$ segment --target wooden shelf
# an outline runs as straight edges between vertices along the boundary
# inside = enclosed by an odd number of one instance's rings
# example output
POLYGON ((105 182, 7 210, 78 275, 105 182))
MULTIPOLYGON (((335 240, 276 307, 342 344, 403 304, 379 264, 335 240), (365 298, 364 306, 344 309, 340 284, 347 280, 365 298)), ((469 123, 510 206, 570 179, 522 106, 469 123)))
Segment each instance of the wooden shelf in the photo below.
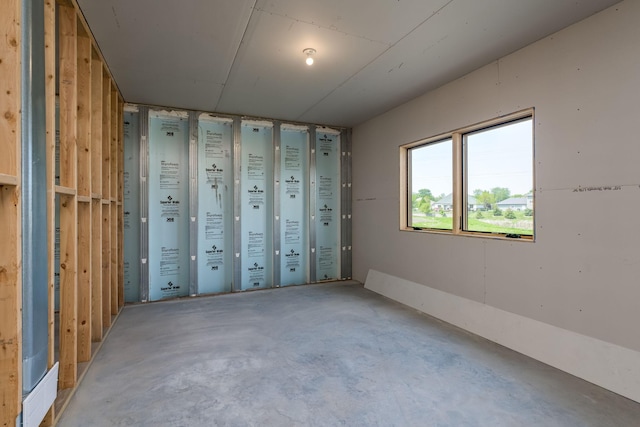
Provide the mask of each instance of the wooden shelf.
POLYGON ((78 195, 77 197, 77 201, 79 202, 86 203, 90 203, 92 199, 91 198, 90 196, 84 196, 78 195))

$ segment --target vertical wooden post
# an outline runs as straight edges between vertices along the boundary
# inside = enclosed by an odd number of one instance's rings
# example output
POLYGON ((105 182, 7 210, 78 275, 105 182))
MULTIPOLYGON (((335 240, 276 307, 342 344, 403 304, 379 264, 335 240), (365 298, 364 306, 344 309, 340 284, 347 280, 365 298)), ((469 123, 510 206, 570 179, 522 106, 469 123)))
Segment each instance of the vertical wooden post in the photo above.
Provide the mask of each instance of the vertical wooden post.
MULTIPOLYGON (((45 69, 46 153, 47 220, 48 296, 48 328, 49 332, 48 347, 48 369, 52 368, 55 363, 55 279, 54 275, 55 231, 55 163, 56 121, 55 106, 56 86, 55 13, 55 0, 44 0, 45 69)), ((55 405, 52 405, 41 424, 44 427, 53 426, 55 418, 55 405)))
POLYGON ((103 297, 102 288, 102 202, 102 128, 103 64, 95 50, 92 50, 91 71, 91 133, 92 137, 91 150, 91 173, 92 221, 92 271, 91 278, 92 296, 91 309, 92 341, 101 341, 103 336, 102 297, 103 297))
POLYGON ((22 301, 20 221, 21 210, 20 187, 21 139, 20 131, 21 115, 21 72, 20 68, 21 48, 20 30, 21 18, 21 0, 3 0, 2 12, 0 16, 0 101, 0 141, 2 141, 2 153, 0 159, 0 234, 2 238, 0 242, 0 425, 12 426, 16 424, 16 419, 21 410, 22 384, 22 329, 21 309, 22 301))
POLYGON ((103 199, 102 202, 102 285, 102 317, 103 327, 107 328, 111 326, 111 290, 110 286, 111 280, 111 262, 110 258, 111 246, 111 236, 110 229, 111 215, 110 202, 103 199))
POLYGON ((111 139, 111 128, 110 124, 111 108, 111 82, 108 73, 104 71, 102 86, 102 178, 102 260, 102 305, 103 327, 111 327, 111 226, 110 195, 111 149, 110 145, 111 139))
POLYGON ((111 179, 110 183, 111 217, 111 314, 116 315, 119 310, 119 301, 118 292, 119 286, 118 281, 119 277, 118 270, 118 236, 117 232, 118 228, 118 213, 119 209, 117 205, 118 181, 118 160, 119 156, 118 143, 118 122, 119 118, 118 111, 118 94, 116 88, 112 81, 111 88, 111 102, 110 129, 111 137, 111 179))
POLYGON ((60 183, 64 190, 60 197, 60 352, 59 389, 75 387, 77 380, 77 205, 75 194, 77 179, 77 28, 75 8, 59 4, 59 63, 60 119, 60 183))
POLYGON ((78 267, 78 315, 77 319, 78 339, 77 357, 79 362, 89 361, 91 357, 91 290, 92 266, 91 259, 92 255, 91 202, 91 106, 91 40, 80 22, 78 22, 77 55, 77 94, 78 98, 77 113, 77 129, 78 135, 77 158, 77 189, 78 211, 78 245, 77 249, 78 267))

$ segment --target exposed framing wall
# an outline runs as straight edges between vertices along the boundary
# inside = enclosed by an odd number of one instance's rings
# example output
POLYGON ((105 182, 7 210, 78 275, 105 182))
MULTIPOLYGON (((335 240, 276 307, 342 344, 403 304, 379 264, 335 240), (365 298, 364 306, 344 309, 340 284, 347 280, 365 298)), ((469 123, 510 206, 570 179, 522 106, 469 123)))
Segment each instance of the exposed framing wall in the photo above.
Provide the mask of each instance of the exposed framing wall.
MULTIPOLYGON (((123 137, 121 121, 124 102, 75 0, 59 0, 56 5, 53 26, 58 19, 58 79, 60 111, 60 185, 54 187, 60 201, 60 262, 59 359, 60 365, 58 398, 55 407, 56 411, 48 416, 50 423, 65 406, 123 304, 122 289, 122 264, 120 247, 122 238, 122 188, 117 185, 122 179, 122 152, 123 137)), ((55 197, 50 197, 50 211, 54 212, 55 197)), ((51 152, 50 168, 55 165, 55 152, 51 152)), ((49 101, 48 110, 53 111, 55 106, 49 101)), ((52 242, 54 230, 51 226, 49 235, 52 242)), ((49 320, 55 324, 53 311, 49 320)), ((55 362, 53 354, 49 361, 55 362)), ((54 149, 56 144, 47 144, 54 149)))
MULTIPOLYGON (((44 8, 47 174, 47 208, 49 316, 48 366, 52 367, 58 358, 60 363, 58 399, 43 421, 42 425, 53 425, 58 414, 70 397, 113 320, 123 305, 122 284, 122 169, 123 137, 122 118, 123 100, 75 0, 45 0, 44 8), (55 195, 60 199, 60 286, 61 300, 58 324, 54 310, 55 195), (56 81, 59 81, 60 123, 60 184, 55 183, 56 147, 56 81), (55 327, 59 325, 60 345, 56 358, 55 327), (58 22, 58 37, 56 41, 56 18, 58 22), (104 245, 103 232, 108 236, 104 245), (56 77, 56 63, 60 73, 56 77)), ((4 0, 0 17, 0 90, 0 137, 3 152, 0 158, 0 300, 0 425, 15 425, 22 411, 22 342, 21 307, 22 303, 21 244, 21 107, 21 27, 24 23, 21 0, 4 0)))

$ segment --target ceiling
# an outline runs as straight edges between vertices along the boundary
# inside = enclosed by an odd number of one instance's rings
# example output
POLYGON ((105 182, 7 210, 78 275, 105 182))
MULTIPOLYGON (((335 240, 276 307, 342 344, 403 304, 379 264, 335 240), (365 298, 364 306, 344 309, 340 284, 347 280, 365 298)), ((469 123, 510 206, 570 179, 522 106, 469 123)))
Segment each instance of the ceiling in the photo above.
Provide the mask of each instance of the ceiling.
POLYGON ((394 107, 612 5, 619 0, 232 0, 77 0, 117 83, 127 102, 339 126, 354 126, 394 107), (316 48, 315 65, 306 66, 303 48, 316 48))

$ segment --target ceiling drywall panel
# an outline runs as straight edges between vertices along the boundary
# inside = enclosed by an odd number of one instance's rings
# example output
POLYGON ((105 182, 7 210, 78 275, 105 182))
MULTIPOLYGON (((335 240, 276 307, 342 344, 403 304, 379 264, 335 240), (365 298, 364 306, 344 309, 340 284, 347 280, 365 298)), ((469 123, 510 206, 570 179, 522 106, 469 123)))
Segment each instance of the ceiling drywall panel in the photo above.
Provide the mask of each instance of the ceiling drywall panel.
POLYGON ((135 99, 136 103, 159 106, 166 106, 184 109, 206 111, 213 111, 217 101, 222 93, 223 85, 212 81, 196 81, 182 77, 159 73, 154 76, 153 81, 149 83, 147 75, 138 74, 129 76, 127 83, 130 87, 127 93, 130 99, 135 99), (171 101, 169 105, 166 100, 171 101), (149 89, 151 85, 153 90, 149 89))
POLYGON ((269 0, 258 0, 256 4, 256 10, 279 15, 297 21, 304 22, 343 33, 391 45, 428 19, 440 9, 453 0, 407 0, 399 1, 379 0, 355 1, 333 0, 314 1, 284 0, 275 1, 269 0))
POLYGON ((77 0, 126 101, 216 112, 242 114, 333 125, 353 126, 425 92, 439 86, 614 4, 617 0, 304 0, 191 0, 184 2, 169 0, 77 0), (302 50, 308 47, 317 49, 316 63, 312 68, 305 65, 302 50))
MULTIPOLYGON (((431 90, 512 52, 562 28, 563 19, 549 17, 547 11, 551 0, 531 2, 515 2, 507 0, 486 0, 482 2, 471 0, 457 0, 437 12, 426 25, 421 26, 384 53, 371 64, 359 72, 300 117, 303 122, 312 118, 331 123, 358 123, 387 111, 390 107, 380 99, 394 99, 399 104, 405 102, 426 91, 431 90), (339 111, 335 105, 343 106, 339 111), (512 19, 503 19, 507 15, 512 19)), ((575 5, 562 11, 565 17, 570 15, 575 19, 592 13, 590 8, 585 9, 575 5)))
MULTIPOLYGON (((144 99, 157 104, 177 106, 174 96, 186 90, 181 96, 195 99, 200 105, 204 94, 213 96, 221 92, 215 85, 222 85, 226 80, 251 13, 253 0, 236 0, 232 2, 208 1, 194 1, 180 2, 160 0, 108 0, 102 1, 78 0, 117 83, 127 100, 140 102, 144 99)), ((214 108, 218 101, 216 97, 205 104, 210 109, 214 108)))
POLYGON ((331 30, 311 24, 264 12, 254 12, 217 109, 224 112, 296 120, 310 105, 314 104, 388 48, 385 44, 331 30), (315 63, 311 68, 305 64, 303 49, 309 47, 316 48, 315 63))

